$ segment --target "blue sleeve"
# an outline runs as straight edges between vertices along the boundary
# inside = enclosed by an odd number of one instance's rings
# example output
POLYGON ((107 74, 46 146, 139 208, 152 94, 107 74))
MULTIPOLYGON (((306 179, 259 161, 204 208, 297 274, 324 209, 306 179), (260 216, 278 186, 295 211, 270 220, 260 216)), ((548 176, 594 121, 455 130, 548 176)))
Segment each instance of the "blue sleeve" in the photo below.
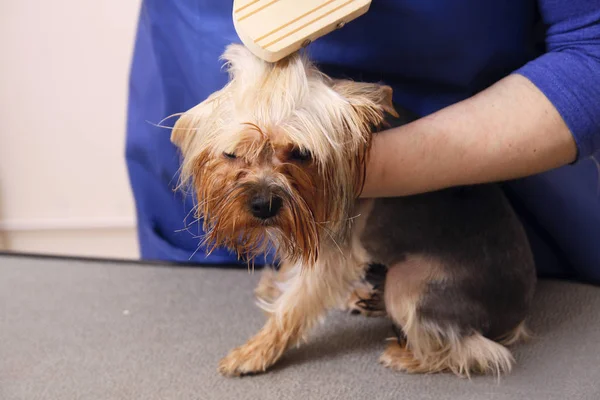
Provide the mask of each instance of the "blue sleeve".
POLYGON ((600 149, 600 0, 539 0, 539 6, 543 21, 547 27, 546 38, 547 52, 516 71, 530 80, 541 90, 557 109, 573 135, 578 146, 578 159, 586 158, 600 149))

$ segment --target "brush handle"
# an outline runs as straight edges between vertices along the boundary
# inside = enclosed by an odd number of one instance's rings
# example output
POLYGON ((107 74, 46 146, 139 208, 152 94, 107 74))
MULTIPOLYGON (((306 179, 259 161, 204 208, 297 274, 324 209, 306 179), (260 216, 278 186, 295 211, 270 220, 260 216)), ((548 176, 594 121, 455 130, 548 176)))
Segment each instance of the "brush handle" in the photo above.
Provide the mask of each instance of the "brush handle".
POLYGON ((342 27, 347 23, 367 12, 372 0, 234 0, 233 9, 233 20, 236 31, 244 45, 253 53, 260 58, 268 62, 275 62, 306 46, 320 37, 334 30, 342 27))

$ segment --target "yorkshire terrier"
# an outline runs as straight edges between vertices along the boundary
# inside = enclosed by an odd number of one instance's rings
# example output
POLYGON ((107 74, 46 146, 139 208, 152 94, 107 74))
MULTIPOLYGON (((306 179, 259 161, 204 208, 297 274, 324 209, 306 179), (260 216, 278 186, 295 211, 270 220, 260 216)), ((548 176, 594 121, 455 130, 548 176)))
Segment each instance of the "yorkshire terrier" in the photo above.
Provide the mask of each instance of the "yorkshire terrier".
POLYGON ((227 247, 249 261, 273 247, 281 264, 280 271, 266 270, 258 289, 260 306, 268 313, 267 324, 245 344, 231 351, 219 364, 219 372, 229 377, 265 371, 282 357, 287 349, 304 341, 312 328, 322 320, 328 310, 358 303, 357 311, 388 315, 399 331, 398 337, 389 344, 379 360, 389 368, 414 373, 450 371, 460 376, 481 373, 499 374, 509 372, 515 360, 507 346, 526 336, 525 319, 532 299, 535 283, 534 261, 524 230, 500 188, 492 184, 455 188, 406 197, 360 200, 372 136, 380 127, 401 125, 412 120, 406 111, 395 109, 390 86, 333 79, 320 72, 304 55, 296 54, 274 64, 261 61, 241 45, 230 45, 223 55, 230 77, 226 86, 180 116, 172 132, 172 140, 182 152, 181 180, 190 184, 197 198, 197 217, 203 221, 206 245, 227 247), (374 268, 383 279, 373 283, 367 276, 374 268))

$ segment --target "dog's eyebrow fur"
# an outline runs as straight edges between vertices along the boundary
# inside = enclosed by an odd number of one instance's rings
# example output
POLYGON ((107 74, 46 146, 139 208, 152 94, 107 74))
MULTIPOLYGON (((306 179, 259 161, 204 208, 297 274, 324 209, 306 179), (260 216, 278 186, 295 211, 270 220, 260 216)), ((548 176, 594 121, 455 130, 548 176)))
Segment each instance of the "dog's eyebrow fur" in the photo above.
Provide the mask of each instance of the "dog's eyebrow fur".
POLYGON ((249 126, 255 130, 260 134, 263 139, 267 137, 267 136, 259 126, 251 122, 243 122, 242 125, 245 125, 249 126))

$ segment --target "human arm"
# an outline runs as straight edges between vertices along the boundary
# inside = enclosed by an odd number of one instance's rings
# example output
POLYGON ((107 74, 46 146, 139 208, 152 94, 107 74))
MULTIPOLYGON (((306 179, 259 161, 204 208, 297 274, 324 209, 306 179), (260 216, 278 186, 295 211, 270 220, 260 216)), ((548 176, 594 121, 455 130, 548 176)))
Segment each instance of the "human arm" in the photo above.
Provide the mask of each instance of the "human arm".
POLYGON ((572 135, 556 109, 544 95, 529 80, 519 75, 510 75, 477 95, 409 124, 380 133, 374 137, 370 154, 363 197, 382 197, 406 195, 435 190, 446 187, 510 179, 537 173, 572 162, 576 156, 576 146, 572 135))
POLYGON ((600 8, 587 1, 560 2, 543 1, 540 6, 544 19, 549 25, 547 36, 548 52, 511 75, 473 97, 441 110, 416 122, 378 134, 374 139, 362 197, 398 196, 439 189, 451 186, 510 179, 537 173, 567 164, 579 157, 586 157, 600 147, 600 8))

